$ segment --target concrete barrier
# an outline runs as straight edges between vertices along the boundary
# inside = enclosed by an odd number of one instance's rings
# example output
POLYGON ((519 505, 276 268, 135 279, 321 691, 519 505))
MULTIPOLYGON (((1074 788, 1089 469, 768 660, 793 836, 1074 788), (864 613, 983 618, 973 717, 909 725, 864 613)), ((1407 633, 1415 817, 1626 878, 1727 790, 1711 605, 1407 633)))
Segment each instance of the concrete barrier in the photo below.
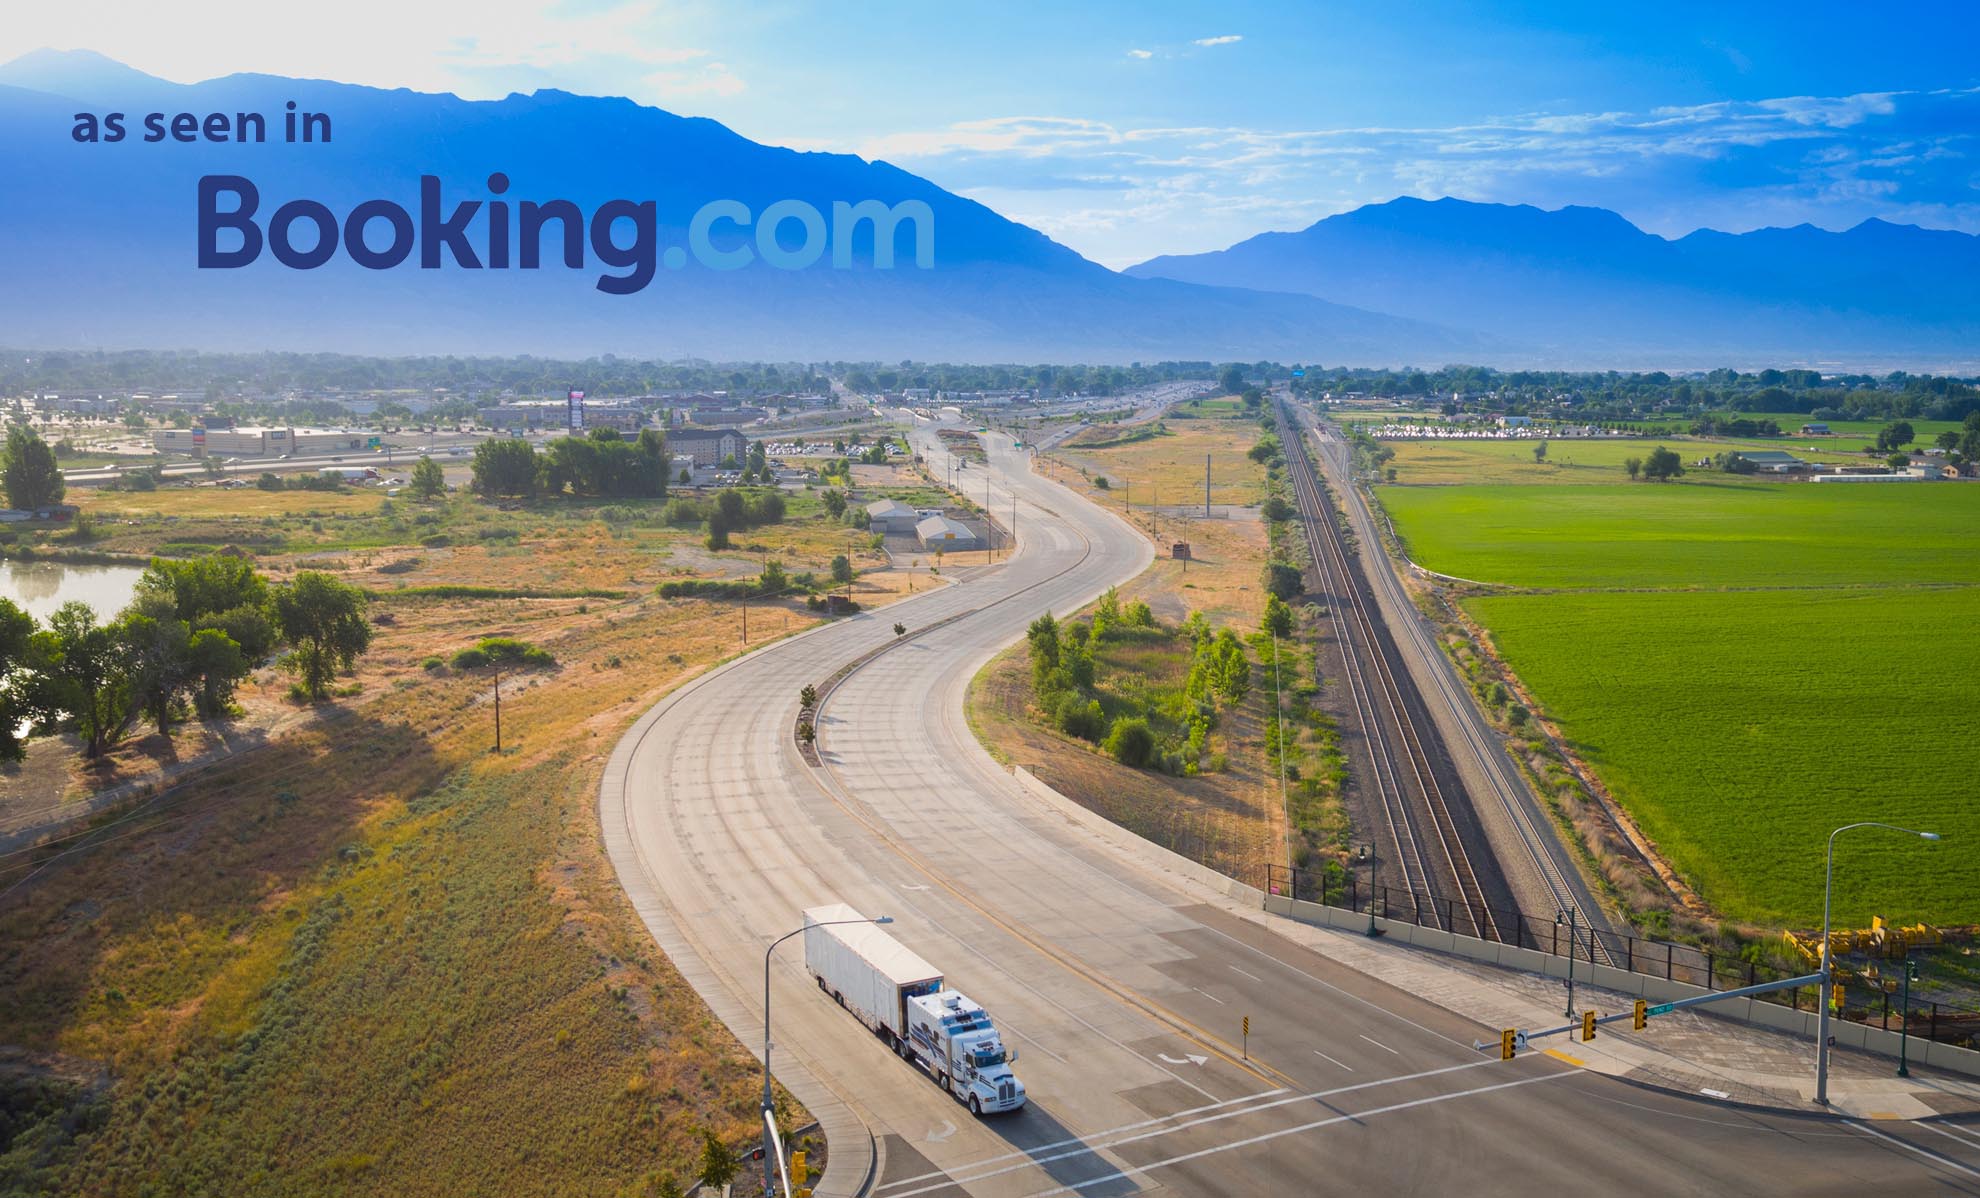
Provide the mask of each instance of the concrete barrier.
MULTIPOLYGON (((1377 916, 1372 923, 1392 942, 1524 972, 1565 979, 1571 964, 1566 958, 1377 916)), ((1705 988, 1578 959, 1571 963, 1577 982, 1662 1004, 1706 995, 1705 988)), ((1819 1014, 1753 998, 1727 999, 1702 1008, 1706 1013, 1812 1040, 1817 1033, 1819 1014)), ((1312 925, 1360 932, 1368 929, 1371 917, 1339 908, 1269 895, 1262 904, 1268 912, 1312 925)), ((1908 1050, 1910 1059, 1933 1068, 1980 1077, 1980 1052, 1912 1036, 1908 1050)), ((1832 1018, 1828 1024, 1836 1045, 1897 1058, 1900 1046, 1900 1034, 1873 1025, 1832 1018)))

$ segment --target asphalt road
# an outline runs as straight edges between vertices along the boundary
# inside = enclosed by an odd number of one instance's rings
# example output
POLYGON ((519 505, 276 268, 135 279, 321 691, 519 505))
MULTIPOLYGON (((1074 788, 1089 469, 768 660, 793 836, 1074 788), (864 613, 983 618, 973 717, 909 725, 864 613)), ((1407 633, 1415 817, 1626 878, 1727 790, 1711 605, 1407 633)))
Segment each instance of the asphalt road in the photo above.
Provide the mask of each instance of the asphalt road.
POLYGON ((967 679, 1042 610, 1069 611, 1147 564, 1150 548, 1116 518, 1025 472, 1021 458, 993 451, 993 499, 1003 511, 1017 492, 1022 549, 1007 566, 889 608, 826 625, 739 659, 679 690, 642 718, 617 748, 601 789, 601 822, 619 877, 662 948, 745 1044, 761 1044, 765 945, 799 925, 801 908, 835 900, 896 919, 892 932, 988 1008, 1015 1047, 1032 1103, 1018 1114, 976 1121, 816 991, 802 970, 800 942, 787 942, 770 969, 777 1076, 821 1119, 832 1150, 820 1194, 933 1195, 1370 1193, 1699 1193, 1980 1193, 1980 1134, 1965 1128, 1862 1126, 1811 1117, 1760 1115, 1641 1090, 1536 1054, 1501 1063, 1470 1047, 1486 1029, 1285 941, 1230 901, 1189 885, 1154 852, 1104 837, 1019 785, 977 745, 961 714, 967 679), (799 689, 865 659, 824 701, 819 720, 823 767, 806 766, 791 737, 799 689))

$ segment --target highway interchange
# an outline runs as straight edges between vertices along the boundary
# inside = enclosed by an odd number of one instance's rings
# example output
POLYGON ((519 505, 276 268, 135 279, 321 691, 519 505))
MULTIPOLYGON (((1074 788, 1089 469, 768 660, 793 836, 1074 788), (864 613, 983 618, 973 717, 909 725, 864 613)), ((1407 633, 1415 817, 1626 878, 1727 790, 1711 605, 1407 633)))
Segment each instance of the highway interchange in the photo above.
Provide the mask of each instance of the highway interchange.
MULTIPOLYGON (((1491 1030, 1309 951, 1154 849, 1096 829, 1005 771, 976 741, 962 713, 968 679, 1042 611, 1069 613, 1151 561, 1148 542, 1118 519, 1029 472, 1027 456, 989 437, 992 509, 1019 508, 1020 551, 1008 562, 903 603, 824 625, 739 658, 676 691, 641 719, 617 747, 600 790, 601 825, 620 880, 663 951, 746 1045, 762 1042, 764 946, 799 925, 802 908, 837 900, 896 919, 892 932, 990 1010, 1017 1050, 1031 1104, 1017 1115, 975 1121, 812 987, 794 941, 772 958, 771 984, 777 1078, 819 1118, 831 1151, 819 1194, 914 1198, 924 1195, 1415 1193, 1507 1194, 1980 1193, 1980 1133, 1967 1126, 1865 1123, 1740 1109, 1631 1086, 1535 1052, 1504 1063, 1471 1047, 1491 1030), (800 686, 830 684, 818 721, 822 765, 807 765, 793 736, 800 686)), ((923 426, 915 443, 940 473, 942 451, 923 426)), ((982 492, 984 467, 966 467, 966 494, 982 492)))

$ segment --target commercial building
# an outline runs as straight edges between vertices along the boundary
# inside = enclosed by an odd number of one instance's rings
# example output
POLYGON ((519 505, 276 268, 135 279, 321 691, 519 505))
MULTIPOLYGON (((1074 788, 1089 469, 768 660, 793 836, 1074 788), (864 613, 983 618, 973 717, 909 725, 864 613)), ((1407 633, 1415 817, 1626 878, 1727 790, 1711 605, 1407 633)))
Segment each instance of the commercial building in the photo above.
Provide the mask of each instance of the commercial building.
POLYGON ((981 538, 967 526, 949 516, 937 514, 924 517, 916 526, 916 534, 923 548, 927 550, 962 551, 982 548, 981 538))
POLYGON ((673 454, 691 456, 697 466, 717 467, 731 457, 740 463, 748 452, 749 441, 745 435, 733 428, 695 429, 677 428, 668 432, 667 444, 673 454))
POLYGON ((919 524, 924 517, 912 507, 896 499, 883 499, 867 505, 870 530, 884 535, 916 533, 919 524))
POLYGON ((243 426, 229 429, 195 427, 188 429, 160 429, 153 433, 154 448, 160 452, 197 456, 234 457, 279 457, 285 454, 339 454, 345 452, 362 452, 371 446, 372 436, 363 431, 283 428, 243 426))
POLYGON ((1783 451, 1766 450, 1762 451, 1747 450, 1735 452, 1734 456, 1752 465, 1757 471, 1765 473, 1792 473, 1809 469, 1809 463, 1783 451))

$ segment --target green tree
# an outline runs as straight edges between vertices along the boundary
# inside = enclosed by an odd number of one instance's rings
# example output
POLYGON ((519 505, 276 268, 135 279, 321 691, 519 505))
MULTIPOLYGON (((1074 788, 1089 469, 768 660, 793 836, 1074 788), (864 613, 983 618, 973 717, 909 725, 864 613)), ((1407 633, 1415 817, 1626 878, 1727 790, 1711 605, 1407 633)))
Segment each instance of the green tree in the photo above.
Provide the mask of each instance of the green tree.
POLYGON ((1146 719, 1139 717, 1125 717, 1115 721, 1104 742, 1103 748, 1120 763, 1136 768, 1145 767, 1154 754, 1155 738, 1146 719))
POLYGON ((700 1179, 703 1185, 718 1191, 733 1181, 739 1170, 740 1164, 738 1157, 712 1130, 703 1130, 703 1149, 700 1168, 700 1179))
POLYGON ((1901 472, 1909 468, 1910 460, 1909 454, 1904 452, 1895 452, 1888 455, 1886 459, 1886 464, 1891 470, 1901 472))
POLYGON ((832 580, 835 584, 843 585, 851 583, 854 576, 851 561, 846 555, 841 554, 833 557, 830 564, 830 572, 832 580))
POLYGON ((1623 466, 1631 481, 1637 481, 1645 463, 1641 457, 1631 456, 1625 459, 1623 466))
POLYGON ((1684 469, 1681 459, 1675 451, 1663 446, 1659 446, 1649 454, 1642 468, 1644 477, 1653 481, 1664 481, 1683 475, 1684 469))
POLYGON ((1912 425, 1903 419, 1888 423, 1879 431, 1877 437, 1877 449, 1884 451, 1893 451, 1914 441, 1915 433, 1912 425))
POLYGON ((1262 628, 1276 637, 1284 638, 1291 635, 1293 624, 1292 609, 1276 595, 1269 595, 1267 600, 1264 612, 1262 628))
POLYGON ((31 677, 24 672, 28 662, 30 643, 35 633, 35 625, 32 617, 9 600, 0 597, 0 761, 19 761, 25 756, 25 748, 19 732, 29 717, 31 677))
POLYGON ((422 500, 437 499, 446 492, 443 468, 429 456, 422 456, 414 465, 410 474, 409 491, 414 498, 422 500))
POLYGON ((1268 593, 1281 599, 1289 599, 1299 594, 1304 586, 1301 571, 1294 565, 1280 561, 1272 561, 1267 563, 1262 572, 1262 585, 1268 593))
POLYGON ((1235 364, 1226 366, 1220 374, 1219 379, 1219 390, 1226 395, 1238 395, 1244 388, 1244 372, 1242 366, 1235 364))
POLYGON ((535 494, 538 483, 538 466, 536 454, 528 441, 520 438, 492 438, 477 445, 472 464, 472 488, 483 496, 526 496, 535 494))
POLYGON ((760 572, 757 584, 758 593, 765 596, 779 595, 790 587, 789 575, 780 560, 770 559, 764 565, 760 572))
POLYGON ((188 671, 196 686, 194 697, 195 708, 202 717, 213 718, 232 709, 235 686, 251 672, 252 662, 237 643, 222 630, 207 628, 194 633, 188 642, 186 659, 188 671))
POLYGON ((168 603, 155 598, 132 605, 112 626, 125 656, 122 666, 128 680, 129 700, 134 710, 149 720, 160 735, 167 735, 179 704, 180 694, 196 684, 189 655, 190 631, 187 624, 174 617, 168 603))
POLYGON ((61 502, 65 493, 65 483, 53 452, 43 440, 25 425, 14 425, 8 432, 4 456, 4 466, 0 472, 10 507, 22 510, 33 510, 61 502))
POLYGON ((370 647, 371 627, 362 614, 367 598, 362 591, 320 571, 302 571, 290 585, 277 588, 272 599, 275 624, 292 649, 285 666, 297 675, 306 694, 313 699, 323 698, 338 669, 350 669, 357 657, 370 647))
POLYGON ((49 628, 31 637, 26 657, 32 675, 30 708, 37 722, 51 726, 72 726, 84 742, 84 755, 97 758, 127 729, 133 714, 125 648, 115 628, 98 624, 92 608, 74 600, 58 609, 50 619, 49 628))
POLYGON ((1548 450, 1548 443, 1544 438, 1533 445, 1533 454, 1536 464, 1540 464, 1545 462, 1548 450))
POLYGON ((828 489, 822 493, 821 500, 824 509, 828 516, 836 520, 843 517, 848 507, 848 501, 844 492, 836 489, 828 489))

